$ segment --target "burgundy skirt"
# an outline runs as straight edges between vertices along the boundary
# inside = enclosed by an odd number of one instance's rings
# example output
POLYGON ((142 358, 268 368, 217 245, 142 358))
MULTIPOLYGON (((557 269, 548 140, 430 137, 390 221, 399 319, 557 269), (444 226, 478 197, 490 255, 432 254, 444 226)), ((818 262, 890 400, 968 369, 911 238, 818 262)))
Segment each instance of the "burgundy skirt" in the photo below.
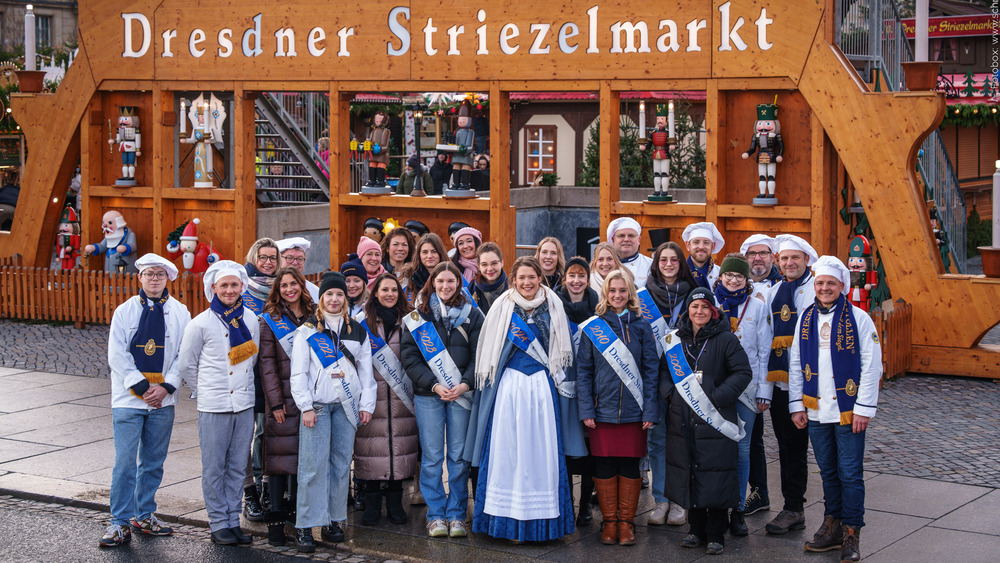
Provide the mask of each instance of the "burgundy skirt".
POLYGON ((596 428, 589 430, 591 455, 601 457, 629 457, 640 458, 647 455, 647 432, 642 429, 642 422, 618 424, 601 422, 596 422, 596 428))

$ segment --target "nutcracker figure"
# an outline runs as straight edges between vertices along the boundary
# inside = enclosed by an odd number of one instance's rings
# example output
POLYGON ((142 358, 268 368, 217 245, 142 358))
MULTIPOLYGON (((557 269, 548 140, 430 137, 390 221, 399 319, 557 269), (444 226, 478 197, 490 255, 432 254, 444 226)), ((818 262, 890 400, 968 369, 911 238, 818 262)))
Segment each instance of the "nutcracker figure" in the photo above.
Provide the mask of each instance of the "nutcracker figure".
MULTIPOLYGON (((676 148, 674 105, 672 101, 667 104, 657 104, 655 126, 647 139, 644 130, 640 131, 639 149, 645 152, 647 143, 652 147, 654 193, 647 198, 649 202, 672 202, 672 196, 668 195, 669 181, 669 170, 672 153, 676 148)), ((640 129, 644 129, 645 116, 641 114, 640 129)))
POLYGON ((200 223, 200 219, 195 218, 183 224, 168 235, 168 243, 166 250, 171 259, 176 259, 177 255, 182 255, 182 262, 185 269, 190 273, 201 273, 206 271, 210 265, 219 260, 221 256, 210 246, 198 241, 196 226, 200 223))
POLYGON ((385 224, 377 217, 368 217, 364 223, 363 236, 367 237, 379 243, 383 240, 385 224))
POLYGON ((848 296, 851 303, 865 311, 869 311, 869 293, 878 283, 878 275, 875 270, 871 254, 870 243, 866 237, 860 235, 855 237, 851 242, 848 261, 847 265, 851 273, 851 285, 848 296))
POLYGON ((104 270, 109 273, 120 272, 134 273, 138 271, 134 264, 137 258, 137 245, 135 233, 130 230, 121 214, 117 211, 112 210, 105 213, 102 219, 102 230, 106 237, 100 243, 85 245, 83 256, 85 258, 92 254, 104 254, 104 270))
POLYGON ((136 157, 141 155, 141 138, 137 108, 133 106, 119 106, 120 115, 117 122, 117 127, 113 135, 107 141, 111 145, 117 142, 122 162, 122 176, 116 182, 116 186, 136 186, 135 173, 136 157))
POLYGON ((775 96, 775 104, 757 104, 756 121, 754 127, 754 134, 748 151, 742 154, 742 159, 747 159, 756 152, 759 176, 759 186, 760 196, 754 198, 752 203, 756 205, 776 205, 778 201, 775 194, 775 183, 776 163, 782 162, 784 147, 780 129, 780 123, 777 119, 778 109, 775 96))
POLYGON ((472 106, 470 100, 466 99, 461 102, 458 110, 454 144, 458 146, 458 150, 452 153, 453 174, 452 178, 453 184, 451 189, 444 190, 444 195, 451 197, 475 197, 475 191, 471 189, 471 173, 473 161, 472 157, 475 140, 475 133, 471 126, 472 120, 472 106))
POLYGON ((190 109, 185 112, 185 103, 181 101, 182 115, 180 133, 186 134, 186 124, 190 120, 192 130, 189 137, 180 142, 196 145, 193 163, 194 187, 199 188, 215 188, 214 179, 213 156, 212 145, 217 144, 221 148, 223 132, 223 124, 227 116, 224 104, 212 93, 207 101, 202 94, 191 103, 190 109))
POLYGON ((372 116, 370 133, 363 145, 363 155, 368 158, 368 168, 369 180, 363 188, 361 193, 381 195, 390 194, 394 191, 387 183, 387 167, 389 160, 389 145, 391 138, 391 133, 388 127, 389 119, 387 112, 379 111, 372 116))
POLYGON ((64 210, 58 227, 57 242, 57 253, 60 260, 60 269, 69 270, 75 268, 79 254, 80 244, 80 228, 76 212, 72 207, 67 206, 64 210))

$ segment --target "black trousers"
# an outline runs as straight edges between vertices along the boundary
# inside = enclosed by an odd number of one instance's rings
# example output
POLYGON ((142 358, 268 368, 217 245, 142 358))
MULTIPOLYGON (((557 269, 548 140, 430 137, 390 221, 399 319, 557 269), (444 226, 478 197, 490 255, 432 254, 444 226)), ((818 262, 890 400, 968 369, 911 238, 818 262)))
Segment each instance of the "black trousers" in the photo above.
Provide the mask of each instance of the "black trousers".
POLYGON ((296 513, 297 484, 297 475, 270 475, 267 482, 271 499, 272 513, 282 513, 285 515, 296 513), (289 499, 284 498, 287 491, 289 499))
POLYGON ((707 542, 715 542, 725 545, 724 535, 728 527, 728 518, 729 514, 728 509, 710 508, 694 508, 689 510, 688 516, 690 527, 690 533, 707 542))
POLYGON ((779 447, 779 454, 781 486, 784 503, 783 509, 795 512, 803 512, 808 473, 807 460, 809 439, 807 429, 799 429, 792 423, 789 411, 789 393, 775 386, 770 410, 773 428, 779 447))
POLYGON ((764 418, 763 413, 758 412, 754 424, 751 436, 750 451, 749 485, 751 489, 758 488, 762 494, 767 494, 768 490, 767 479, 767 470, 763 439, 764 423, 764 418))

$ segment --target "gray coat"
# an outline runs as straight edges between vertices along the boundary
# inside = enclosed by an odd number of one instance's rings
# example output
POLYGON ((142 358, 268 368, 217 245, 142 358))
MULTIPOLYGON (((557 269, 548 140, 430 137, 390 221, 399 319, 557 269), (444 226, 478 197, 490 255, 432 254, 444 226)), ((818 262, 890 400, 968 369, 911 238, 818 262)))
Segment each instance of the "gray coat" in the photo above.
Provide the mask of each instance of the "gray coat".
POLYGON ((126 273, 135 273, 139 270, 135 267, 135 262, 138 258, 136 237, 133 231, 125 227, 123 229, 124 233, 120 242, 109 249, 106 237, 99 243, 95 243, 96 250, 93 254, 99 254, 104 256, 104 272, 115 272, 119 255, 126 262, 126 273), (124 254, 119 254, 116 249, 118 245, 124 245, 128 247, 128 251, 124 254))

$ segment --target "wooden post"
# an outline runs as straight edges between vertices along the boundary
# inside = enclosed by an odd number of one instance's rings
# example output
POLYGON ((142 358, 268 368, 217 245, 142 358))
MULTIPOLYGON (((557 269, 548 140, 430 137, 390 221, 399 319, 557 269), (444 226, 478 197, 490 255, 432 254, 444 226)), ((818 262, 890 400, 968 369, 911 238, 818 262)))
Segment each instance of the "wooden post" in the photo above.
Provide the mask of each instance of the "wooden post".
POLYGON ((234 176, 232 180, 235 193, 235 215, 234 219, 235 235, 233 244, 234 260, 240 261, 256 239, 256 186, 254 179, 255 169, 255 149, 253 133, 255 128, 255 108, 253 94, 246 94, 242 82, 236 82, 233 94, 233 125, 234 137, 233 142, 234 176))
POLYGON ((620 166, 619 152, 620 140, 619 122, 620 118, 620 92, 611 89, 610 81, 605 80, 600 82, 600 121, 599 152, 601 156, 599 173, 600 179, 600 232, 603 233, 612 219, 612 204, 620 200, 619 184, 620 180, 619 170, 620 166))
POLYGON ((706 151, 706 192, 705 221, 711 222, 724 231, 724 225, 718 225, 719 192, 725 193, 726 173, 724 164, 725 154, 725 147, 723 143, 727 139, 724 125, 725 119, 723 115, 725 93, 719 89, 718 81, 709 79, 706 94, 706 108, 705 127, 707 132, 706 151))
POLYGON ((516 233, 516 209, 510 205, 511 178, 510 173, 511 164, 510 143, 510 96, 508 91, 501 91, 499 81, 490 81, 490 149, 492 153, 490 183, 490 240, 497 241, 508 264, 512 264, 516 257, 516 240, 510 233, 516 233))
POLYGON ((338 258, 343 255, 350 242, 347 211, 340 203, 341 195, 350 192, 350 165, 349 161, 350 125, 349 98, 340 93, 341 83, 331 82, 329 88, 330 113, 329 117, 330 149, 330 181, 329 186, 330 198, 330 243, 329 268, 336 269, 339 265, 338 258))

